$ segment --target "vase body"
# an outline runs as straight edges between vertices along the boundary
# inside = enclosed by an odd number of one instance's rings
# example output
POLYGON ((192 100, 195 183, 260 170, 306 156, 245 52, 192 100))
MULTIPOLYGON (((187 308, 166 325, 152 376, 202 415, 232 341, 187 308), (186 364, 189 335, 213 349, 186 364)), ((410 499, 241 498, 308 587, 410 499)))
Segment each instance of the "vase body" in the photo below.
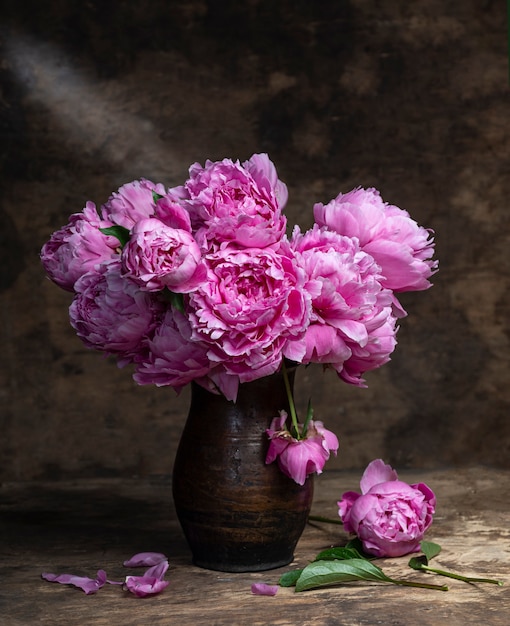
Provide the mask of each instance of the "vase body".
MULTIPOLYGON (((236 403, 228 401, 221 395, 213 394, 193 383, 190 409, 177 452, 173 472, 173 495, 176 512, 192 553, 194 564, 203 568, 231 572, 261 571, 286 565, 292 561, 296 544, 306 524, 313 497, 313 481, 310 475, 302 487, 280 472, 276 461, 266 466, 265 459, 269 443, 265 430, 282 409, 289 410, 282 373, 278 373, 240 386, 236 403)), ((289 377, 293 382, 293 371, 289 377)))

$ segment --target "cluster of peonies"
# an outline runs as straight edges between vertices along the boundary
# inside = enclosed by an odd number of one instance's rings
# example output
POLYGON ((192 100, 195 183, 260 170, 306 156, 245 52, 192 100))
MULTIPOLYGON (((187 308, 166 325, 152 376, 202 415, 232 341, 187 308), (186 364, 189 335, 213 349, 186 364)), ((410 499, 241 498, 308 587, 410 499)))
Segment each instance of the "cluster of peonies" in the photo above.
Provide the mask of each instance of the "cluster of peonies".
POLYGON ((48 276, 59 286, 75 294, 70 309, 70 322, 85 345, 116 357, 120 366, 132 364, 137 384, 169 385, 178 391, 192 381, 235 402, 239 385, 278 372, 284 360, 300 364, 319 363, 334 370, 345 382, 364 387, 363 374, 387 362, 396 345, 397 319, 406 314, 396 297, 399 292, 428 289, 430 276, 438 269, 433 257, 434 244, 430 231, 419 226, 406 211, 384 203, 376 189, 357 189, 338 196, 329 203, 314 205, 314 226, 304 233, 296 226, 288 236, 284 209, 288 192, 267 154, 255 154, 242 164, 229 159, 192 165, 184 185, 168 189, 143 178, 124 185, 99 208, 89 201, 81 212, 72 215, 67 225, 55 232, 42 248, 41 259, 48 276))
POLYGON ((379 458, 368 465, 360 481, 361 493, 349 491, 344 493, 338 503, 340 516, 346 531, 355 534, 362 543, 364 551, 377 557, 396 557, 418 551, 425 533, 432 523, 435 511, 436 499, 431 489, 423 483, 411 485, 398 479, 397 472, 379 458))

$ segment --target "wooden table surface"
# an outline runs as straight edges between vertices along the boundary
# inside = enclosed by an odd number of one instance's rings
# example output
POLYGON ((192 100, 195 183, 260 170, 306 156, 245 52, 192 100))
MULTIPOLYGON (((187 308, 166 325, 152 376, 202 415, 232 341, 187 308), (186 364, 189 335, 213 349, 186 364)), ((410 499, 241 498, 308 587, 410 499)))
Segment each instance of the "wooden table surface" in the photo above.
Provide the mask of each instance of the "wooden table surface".
MULTIPOLYGON (((335 545, 344 545, 348 538, 340 525, 309 523, 297 547, 294 564, 285 568, 261 573, 231 574, 200 569, 190 564, 190 554, 175 516, 171 499, 171 486, 169 477, 140 480, 101 479, 85 481, 4 484, 0 488, 0 623, 6 626, 23 626, 36 624, 73 626, 114 625, 260 625, 427 626, 476 624, 506 626, 510 623, 510 472, 483 468, 398 473, 407 482, 425 482, 437 493, 438 505, 434 523, 425 538, 440 544, 443 552, 433 561, 435 567, 502 580, 506 585, 471 584, 410 570, 407 557, 376 561, 389 576, 449 585, 448 593, 373 583, 349 583, 333 588, 297 593, 292 588, 281 588, 275 597, 251 595, 252 582, 275 583, 281 573, 306 564, 322 549, 335 545), (94 595, 87 595, 75 588, 41 580, 42 571, 94 576, 98 569, 105 569, 110 579, 122 580, 127 572, 121 562, 140 551, 163 551, 171 562, 166 578, 171 583, 161 594, 140 600, 117 586, 107 585, 94 595)), ((312 514, 330 517, 337 516, 336 502, 345 490, 357 489, 361 472, 327 472, 317 478, 312 514)))

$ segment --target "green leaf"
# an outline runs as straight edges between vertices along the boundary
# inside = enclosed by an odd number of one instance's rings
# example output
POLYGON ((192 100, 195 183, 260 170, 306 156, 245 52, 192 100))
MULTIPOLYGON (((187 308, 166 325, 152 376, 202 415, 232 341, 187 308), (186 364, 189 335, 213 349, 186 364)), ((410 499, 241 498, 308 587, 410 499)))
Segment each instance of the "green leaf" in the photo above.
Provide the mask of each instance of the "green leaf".
POLYGON ((157 205, 157 203, 160 199, 164 197, 164 196, 159 194, 153 190, 152 193, 153 200, 157 205))
POLYGON ((349 549, 353 549, 357 551, 363 558, 373 560, 375 557, 363 551, 363 545, 361 541, 358 537, 356 537, 348 542, 345 547, 349 549))
POLYGON ((171 306, 179 311, 184 314, 185 313, 184 304, 183 294, 171 292, 168 288, 163 293, 166 299, 171 305, 171 306))
POLYGON ((299 569, 287 572, 280 577, 278 584, 283 587, 291 587, 295 586, 297 581, 301 575, 303 569, 299 569))
POLYGON ((410 567, 416 570, 420 570, 427 566, 428 562, 428 558, 424 555, 419 556, 411 558, 408 564, 409 566, 410 567))
POLYGON ((340 547, 334 547, 321 552, 316 556, 315 561, 322 560, 344 560, 356 558, 363 559, 366 558, 361 554, 354 548, 340 547))
POLYGON ((112 225, 114 226, 99 229, 102 233, 106 235, 110 235, 116 237, 119 241, 122 247, 129 241, 130 237, 129 230, 124 227, 117 225, 112 225))
POLYGON ((311 402, 311 398, 309 398, 307 408, 307 412, 305 420, 303 425, 302 432, 302 433, 303 438, 306 434, 308 427, 310 421, 312 420, 314 411, 311 402))
POLYGON ((355 558, 357 559, 316 561, 304 568, 296 584, 296 592, 297 592, 358 580, 392 582, 384 573, 381 569, 369 561, 355 558))
MULTIPOLYGON (((422 541, 420 545, 421 552, 424 554, 428 561, 429 561, 439 554, 441 551, 441 546, 438 544, 432 542, 422 541)), ((427 565, 427 563, 424 564, 427 565)))

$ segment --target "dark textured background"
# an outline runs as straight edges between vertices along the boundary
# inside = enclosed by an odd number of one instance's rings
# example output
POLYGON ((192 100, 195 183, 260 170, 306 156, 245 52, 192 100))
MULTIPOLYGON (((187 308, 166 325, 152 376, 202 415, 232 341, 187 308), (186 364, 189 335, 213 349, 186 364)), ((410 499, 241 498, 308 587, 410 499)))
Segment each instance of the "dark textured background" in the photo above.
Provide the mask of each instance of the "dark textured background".
POLYGON ((355 389, 313 367, 298 372, 298 401, 303 411, 311 392, 317 414, 341 439, 340 454, 328 467, 359 468, 378 455, 402 469, 481 463, 510 468, 509 351, 510 276, 508 191, 510 144, 506 17, 504 3, 493 0, 429 0, 425 2, 363 0, 314 2, 286 0, 128 2, 3 0, 1 28, 0 320, 2 355, 0 362, 0 480, 109 475, 144 475, 169 473, 189 402, 186 390, 178 399, 172 390, 135 386, 128 372, 83 347, 68 324, 69 295, 45 279, 38 257, 43 242, 89 199, 100 204, 123 183, 144 176, 169 186, 181 183, 191 162, 227 157, 244 160, 255 152, 268 152, 289 188, 288 220, 307 228, 312 223, 312 205, 359 185, 379 187, 385 200, 407 209, 418 222, 435 230, 440 268, 431 290, 404 297, 409 316, 402 321, 397 350, 391 363, 368 376, 369 389, 355 389))

